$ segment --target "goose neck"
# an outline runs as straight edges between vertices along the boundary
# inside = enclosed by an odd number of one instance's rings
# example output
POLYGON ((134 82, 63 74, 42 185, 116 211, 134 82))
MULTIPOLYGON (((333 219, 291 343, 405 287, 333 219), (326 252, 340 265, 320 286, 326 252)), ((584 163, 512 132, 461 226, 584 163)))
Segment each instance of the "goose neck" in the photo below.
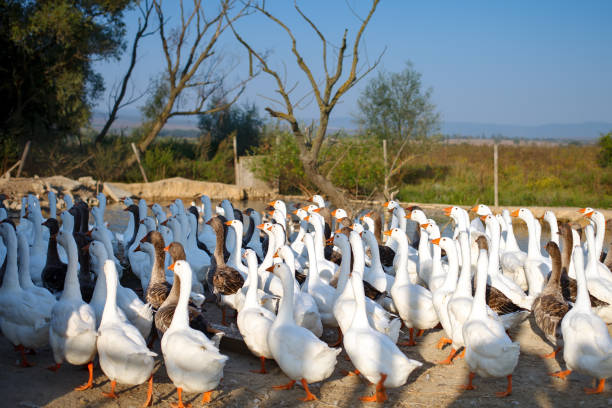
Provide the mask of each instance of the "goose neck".
MULTIPOLYGON (((191 272, 188 265, 184 265, 186 271, 184 276, 180 279, 180 292, 177 304, 169 330, 187 328, 188 326, 188 305, 191 288, 191 272)), ((175 267, 177 266, 175 262, 175 267)))
POLYGON ((355 302, 355 309, 351 326, 352 329, 357 329, 370 328, 366 312, 365 296, 362 277, 359 273, 354 273, 351 278, 350 281, 353 290, 355 302))
POLYGON ((477 272, 476 290, 470 315, 470 319, 475 318, 484 318, 486 315, 486 297, 487 275, 487 266, 482 263, 486 263, 487 254, 486 250, 483 249, 479 251, 479 256, 477 272))
POLYGON ((66 233, 66 244, 64 248, 67 254, 68 260, 67 270, 64 285, 64 289, 61 299, 82 299, 78 277, 78 253, 75 241, 72 234, 66 233))
POLYGON ((283 290, 283 295, 280 302, 278 313, 275 323, 277 322, 280 324, 293 323, 294 293, 293 280, 294 280, 285 264, 278 267, 281 271, 281 279, 283 290))
POLYGON ((119 321, 118 316, 116 300, 117 290, 117 275, 113 261, 107 260, 104 266, 104 270, 106 286, 106 300, 100 324, 101 325, 115 321, 119 321))
POLYGON ((3 230, 8 232, 1 235, 4 240, 7 249, 6 256, 6 267, 5 274, 3 279, 2 288, 11 289, 17 289, 21 288, 18 275, 17 256, 17 245, 15 232, 11 226, 5 223, 6 227, 3 230))

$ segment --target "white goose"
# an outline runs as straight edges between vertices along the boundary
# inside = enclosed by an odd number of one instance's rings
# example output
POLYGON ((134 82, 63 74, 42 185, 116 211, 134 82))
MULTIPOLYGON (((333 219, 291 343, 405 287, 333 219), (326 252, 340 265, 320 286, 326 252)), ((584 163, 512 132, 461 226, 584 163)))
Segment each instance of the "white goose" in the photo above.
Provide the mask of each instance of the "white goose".
POLYGON ((219 353, 218 344, 223 333, 218 333, 211 342, 202 332, 189 328, 188 305, 192 279, 191 269, 186 261, 180 260, 169 266, 179 278, 181 283, 179 298, 170 327, 164 334, 161 341, 161 346, 168 375, 177 388, 179 402, 178 407, 183 406, 182 399, 182 391, 204 393, 202 401, 205 403, 210 401, 212 392, 218 385, 223 375, 223 369, 228 357, 219 353))
POLYGON ((551 267, 550 260, 543 257, 539 249, 539 244, 538 235, 536 229, 536 221, 531 211, 525 208, 520 208, 511 213, 512 216, 521 218, 527 224, 528 232, 528 253, 524 265, 525 273, 529 288, 529 295, 535 298, 541 293, 545 284, 545 281, 551 271, 551 267))
POLYGON ((117 399, 118 397, 115 393, 116 384, 137 385, 141 384, 148 380, 148 386, 147 399, 143 407, 150 406, 152 401, 154 358, 157 354, 149 350, 145 341, 138 329, 130 324, 120 316, 118 307, 116 302, 118 277, 113 260, 106 260, 103 267, 106 281, 106 302, 98 332, 97 344, 100 366, 105 375, 111 380, 111 391, 103 394, 107 397, 117 399))
POLYGON ((483 248, 479 253, 478 261, 476 291, 469 316, 463 325, 463 337, 466 349, 465 358, 470 370, 468 386, 463 387, 467 390, 475 389, 471 382, 476 374, 485 377, 507 377, 508 384, 505 392, 495 394, 501 398, 510 395, 512 391, 512 373, 518 362, 520 351, 520 345, 509 338, 501 322, 488 316, 486 301, 487 267, 487 251, 483 248))
POLYGON ((577 295, 575 304, 565 315, 561 323, 564 345, 563 356, 568 369, 551 375, 564 379, 574 370, 594 377, 599 380, 597 388, 593 389, 584 388, 588 394, 600 393, 604 391, 605 380, 612 375, 612 340, 605 322, 592 312, 587 285, 587 278, 583 267, 584 263, 582 249, 578 247, 573 249, 573 255, 577 281, 577 295))
POLYGON ((337 355, 341 353, 341 348, 332 349, 319 339, 310 331, 294 323, 293 316, 293 281, 290 270, 285 264, 281 263, 272 267, 274 274, 280 278, 283 284, 283 293, 278 314, 268 334, 268 344, 275 360, 281 369, 291 380, 288 384, 274 388, 279 389, 291 389, 296 381, 300 380, 306 392, 306 397, 302 401, 308 401, 318 399, 308 390, 308 384, 321 381, 327 378, 333 373, 337 360, 337 355))
MULTIPOLYGON (((27 360, 24 353, 25 348, 35 349, 46 346, 49 340, 50 309, 44 305, 35 294, 27 292, 20 286, 18 274, 17 259, 17 245, 14 227, 9 222, 3 221, 0 225, 0 234, 7 247, 6 260, 7 264, 0 292, 0 328, 5 337, 21 352, 21 367, 33 366, 27 360)), ((28 234, 24 230, 21 234, 28 234)))
POLYGON ((376 393, 372 396, 359 398, 365 402, 383 402, 388 399, 384 388, 393 388, 403 386, 411 372, 422 365, 420 362, 407 358, 391 339, 371 327, 368 321, 363 283, 360 275, 353 273, 350 282, 354 293, 355 305, 355 311, 350 327, 345 333, 343 343, 346 351, 357 371, 372 383, 376 383, 376 393))
POLYGON ((500 259, 500 263, 503 273, 517 283, 522 290, 527 290, 528 286, 524 265, 527 258, 527 254, 519 248, 513 231, 512 218, 509 211, 505 209, 502 212, 502 216, 505 222, 506 228, 506 237, 504 250, 501 252, 500 259))
POLYGON ((55 304, 57 300, 51 292, 44 288, 34 285, 31 278, 29 265, 30 257, 30 248, 27 239, 26 234, 22 232, 17 232, 18 244, 19 272, 19 280, 21 288, 36 298, 40 305, 44 305, 43 308, 46 308, 49 317, 52 308, 55 304))
POLYGON ((405 345, 411 346, 416 345, 414 338, 414 329, 416 328, 421 330, 430 329, 436 326, 439 322, 437 314, 433 305, 432 293, 427 289, 419 285, 416 285, 411 282, 406 269, 406 265, 408 254, 408 241, 405 233, 397 228, 392 229, 394 230, 385 231, 385 235, 390 236, 398 243, 398 248, 396 258, 398 261, 398 268, 395 278, 395 282, 391 290, 391 295, 394 303, 404 324, 409 328, 410 334, 410 339, 405 345))
POLYGON ((244 304, 237 318, 237 326, 247 346, 252 353, 261 360, 261 370, 255 372, 263 374, 267 373, 265 366, 265 359, 271 359, 273 356, 268 345, 267 336, 276 316, 270 311, 262 307, 257 298, 258 281, 257 274, 257 260, 255 252, 250 249, 246 249, 245 254, 248 266, 248 287, 244 304))
POLYGON ((82 299, 78 277, 77 267, 78 259, 76 244, 71 232, 60 231, 57 236, 57 240, 66 250, 68 257, 68 264, 64 287, 61 297, 52 310, 49 334, 49 340, 56 365, 49 368, 56 372, 64 361, 74 365, 88 364, 89 378, 87 383, 75 390, 83 390, 93 387, 93 359, 96 353, 96 318, 93 309, 86 303, 82 299))

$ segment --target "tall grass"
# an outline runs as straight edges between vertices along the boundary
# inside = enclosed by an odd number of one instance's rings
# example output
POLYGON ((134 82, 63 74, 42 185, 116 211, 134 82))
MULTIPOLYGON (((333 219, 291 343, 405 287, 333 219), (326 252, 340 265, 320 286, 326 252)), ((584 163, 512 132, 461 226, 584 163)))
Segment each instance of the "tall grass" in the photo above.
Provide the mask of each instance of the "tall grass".
MULTIPOLYGON (((612 171, 597 166, 598 147, 594 146, 560 145, 549 146, 527 145, 499 145, 499 205, 576 206, 591 206, 605 208, 612 206, 612 171)), ((452 203, 467 205, 493 202, 493 147, 489 145, 475 145, 467 144, 440 144, 429 154, 418 158, 409 166, 403 177, 403 183, 398 198, 406 201, 452 203)))

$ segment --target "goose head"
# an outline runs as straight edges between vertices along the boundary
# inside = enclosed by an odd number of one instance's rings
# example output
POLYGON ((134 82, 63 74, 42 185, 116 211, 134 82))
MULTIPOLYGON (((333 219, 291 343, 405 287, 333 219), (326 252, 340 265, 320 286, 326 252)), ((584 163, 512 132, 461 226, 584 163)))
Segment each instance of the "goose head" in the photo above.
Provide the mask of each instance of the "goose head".
POLYGON ((164 251, 167 251, 170 255, 172 259, 173 262, 176 262, 180 260, 186 260, 186 254, 183 245, 178 242, 174 241, 175 242, 169 243, 171 244, 164 248, 164 251))
POLYGON ((396 208, 399 207, 399 204, 395 201, 393 199, 382 204, 383 208, 385 208, 391 212, 396 208))
POLYGON ((532 213, 529 209, 525 208, 521 208, 514 211, 510 214, 513 217, 517 217, 521 219, 527 223, 534 221, 534 217, 532 213))
POLYGON ((322 208, 326 206, 323 198, 321 195, 315 194, 308 199, 309 202, 311 202, 315 203, 318 208, 322 208))
POLYGON ((487 205, 482 204, 478 204, 469 210, 475 213, 479 216, 483 216, 487 215, 492 214, 492 213, 490 209, 487 205))
POLYGON ((422 210, 418 209, 413 209, 405 215, 405 218, 408 219, 415 221, 419 224, 424 224, 428 222, 425 214, 422 210))
POLYGON ((347 218, 348 216, 345 210, 341 208, 338 208, 331 212, 331 215, 339 221, 343 219, 343 218, 347 218))

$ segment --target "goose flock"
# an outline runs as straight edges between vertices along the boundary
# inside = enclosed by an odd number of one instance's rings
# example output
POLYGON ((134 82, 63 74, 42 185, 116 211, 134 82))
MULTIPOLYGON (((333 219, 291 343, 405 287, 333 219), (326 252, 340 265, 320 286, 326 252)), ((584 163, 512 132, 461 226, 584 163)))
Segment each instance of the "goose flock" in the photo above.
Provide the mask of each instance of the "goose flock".
POLYGON ((586 227, 559 222, 550 210, 540 220, 551 232, 544 252, 540 248, 542 225, 527 207, 495 214, 483 203, 468 211, 456 205, 443 210, 454 223, 450 235, 417 206, 404 208, 393 200, 350 217, 346 209, 330 210, 321 196, 314 195, 306 206, 289 208, 282 199, 269 202, 270 211, 263 215, 251 208, 241 212, 225 199, 214 209, 208 195, 187 208, 179 198, 167 206, 123 199, 130 220, 123 233, 113 233, 105 221, 106 197, 98 193, 98 206, 92 207, 65 194, 66 209, 57 216, 56 197, 50 192, 48 218, 44 218, 36 196, 23 197, 19 221, 16 226, 0 201, 0 259, 5 260, 0 271, 0 330, 20 354, 21 366, 29 367, 26 352, 50 346, 54 360, 48 369, 57 372, 64 363, 87 366, 89 378, 77 391, 93 387, 94 359, 111 382, 106 397, 117 398, 116 385, 148 385, 145 407, 152 405, 155 361, 163 358, 166 373, 177 388, 178 407, 184 407, 182 393, 203 393, 202 403, 210 402, 229 358, 218 349, 224 333, 204 318, 203 304, 215 302, 222 311, 222 324, 228 326, 227 310, 233 309, 238 329, 248 349, 262 362, 258 373, 266 374, 266 360, 274 360, 289 380, 274 389, 290 389, 300 381, 306 394, 302 401, 317 400, 308 385, 326 380, 334 372, 339 354, 344 350, 354 369, 348 375, 359 375, 375 385, 375 394, 361 397, 362 401, 385 402, 388 388, 402 387, 422 362, 407 357, 400 347, 414 346, 424 330, 443 330, 437 349, 449 346, 449 355, 437 364, 447 365, 463 357, 471 371, 465 390, 474 389, 474 376, 506 378, 506 390, 496 394, 502 398, 512 393, 512 375, 518 363, 520 344, 510 338, 508 332, 533 314, 538 336, 555 348, 547 359, 562 351, 566 369, 550 375, 564 379, 575 370, 595 378, 598 386, 585 392, 601 394, 612 371, 612 342, 607 325, 612 323, 612 248, 604 252, 606 222, 602 213, 592 208, 581 209, 586 227), (528 252, 521 251, 513 232, 513 221, 525 222, 528 232, 528 252), (130 272, 139 282, 133 289, 123 286, 119 279, 130 272), (321 340, 325 327, 338 333, 332 345, 321 340), (410 333, 408 341, 398 343, 403 327, 410 333), (163 357, 153 351, 158 339, 163 357), (383 212, 388 212, 386 229, 383 212))

